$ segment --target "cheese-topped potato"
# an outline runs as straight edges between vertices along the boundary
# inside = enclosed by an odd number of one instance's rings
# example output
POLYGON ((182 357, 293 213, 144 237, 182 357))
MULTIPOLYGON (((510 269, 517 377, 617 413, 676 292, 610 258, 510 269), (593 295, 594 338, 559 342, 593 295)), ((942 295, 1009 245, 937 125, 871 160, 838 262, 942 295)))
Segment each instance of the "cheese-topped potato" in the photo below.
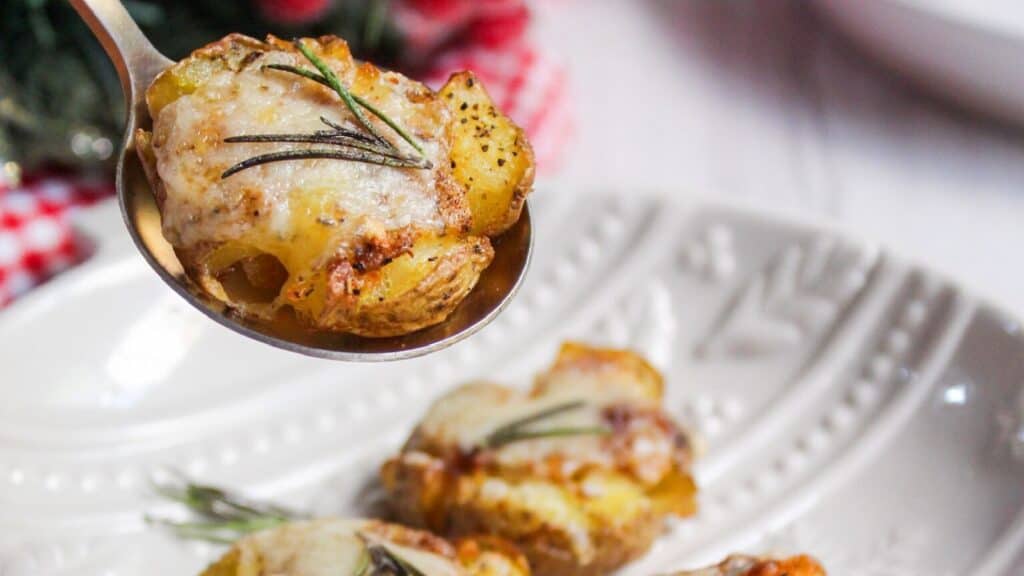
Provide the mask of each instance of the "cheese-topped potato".
POLYGON ((472 288, 494 255, 489 239, 515 224, 533 180, 533 155, 522 131, 495 108, 481 85, 469 72, 457 75, 438 93, 401 75, 353 59, 345 42, 333 36, 300 41, 334 73, 348 92, 381 113, 410 136, 422 152, 368 109, 357 105, 371 126, 367 129, 336 92, 322 83, 273 66, 290 66, 320 73, 295 44, 270 37, 265 41, 232 35, 198 50, 159 75, 146 93, 153 129, 136 133, 137 148, 155 189, 165 238, 173 245, 189 276, 213 297, 251 318, 270 318, 287 307, 312 328, 371 336, 401 335, 443 321, 472 288), (390 155, 418 161, 418 165, 385 165, 347 158, 295 158, 262 162, 239 171, 228 170, 245 161, 270 154, 318 150, 359 154, 381 149, 372 132, 382 135, 390 155), (345 131, 345 146, 315 139, 345 131), (247 136, 284 136, 288 139, 243 141, 247 136))
POLYGON ((328 576, 368 574, 400 574, 389 567, 388 562, 403 562, 427 576, 529 576, 530 571, 525 559, 510 545, 488 538, 462 540, 453 544, 430 533, 373 520, 323 519, 290 523, 246 536, 234 544, 229 551, 203 572, 201 576, 328 576))
POLYGON ((457 389, 436 401, 398 454, 383 465, 382 480, 400 520, 450 535, 490 533, 512 541, 524 551, 536 575, 602 575, 643 553, 662 530, 663 519, 669 515, 690 515, 696 511, 696 487, 688 471, 693 451, 687 435, 662 411, 662 376, 641 357, 628 351, 591 348, 581 344, 565 343, 553 367, 538 377, 530 393, 487 383, 470 384, 457 389))
POLYGON ((783 559, 762 558, 747 556, 732 556, 716 566, 698 570, 677 573, 675 576, 827 576, 824 568, 814 559, 805 555, 801 555, 783 559))

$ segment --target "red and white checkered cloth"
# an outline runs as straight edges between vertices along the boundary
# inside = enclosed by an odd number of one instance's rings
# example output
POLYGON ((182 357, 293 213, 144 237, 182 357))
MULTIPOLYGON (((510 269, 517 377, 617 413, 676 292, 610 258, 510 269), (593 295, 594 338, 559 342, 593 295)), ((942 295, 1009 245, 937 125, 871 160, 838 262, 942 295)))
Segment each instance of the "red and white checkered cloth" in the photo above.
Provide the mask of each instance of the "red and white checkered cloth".
POLYGON ((93 203, 112 194, 113 186, 109 182, 55 173, 40 173, 27 178, 20 187, 11 188, 0 185, 0 306, 6 305, 16 297, 53 275, 80 261, 88 255, 88 241, 73 234, 69 219, 74 210, 93 203))
MULTIPOLYGON (((522 2, 509 0, 485 0, 475 3, 446 0, 419 0, 426 3, 460 5, 450 13, 444 12, 447 8, 431 6, 433 20, 411 12, 405 17, 422 20, 409 25, 416 26, 422 43, 446 43, 453 34, 469 34, 474 38, 462 48, 445 52, 435 62, 425 80, 436 88, 453 72, 466 69, 475 71, 501 109, 526 130, 535 149, 539 169, 542 173, 553 169, 571 132, 571 118, 566 90, 565 69, 524 39, 518 26, 525 26, 522 2), (466 13, 465 6, 474 6, 475 13, 466 13)), ((21 186, 15 188, 0 186, 0 308, 41 282, 88 257, 88 241, 74 235, 69 219, 72 211, 112 195, 112 183, 61 173, 41 173, 28 176, 21 186)))

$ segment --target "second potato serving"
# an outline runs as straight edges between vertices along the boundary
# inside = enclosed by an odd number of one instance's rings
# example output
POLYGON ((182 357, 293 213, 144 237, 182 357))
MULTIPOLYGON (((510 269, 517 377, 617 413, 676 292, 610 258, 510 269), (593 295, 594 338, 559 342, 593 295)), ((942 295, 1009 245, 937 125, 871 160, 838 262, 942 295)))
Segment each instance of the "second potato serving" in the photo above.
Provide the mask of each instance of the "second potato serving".
POLYGON ((447 535, 491 534, 514 542, 525 553, 535 574, 595 576, 609 572, 644 553, 659 534, 668 515, 690 515, 696 511, 696 488, 688 471, 692 454, 690 438, 662 411, 662 376, 641 357, 628 351, 602 349, 571 343, 564 345, 552 368, 538 376, 529 394, 490 383, 469 384, 450 393, 435 403, 397 456, 386 462, 382 470, 383 483, 401 521, 447 535))

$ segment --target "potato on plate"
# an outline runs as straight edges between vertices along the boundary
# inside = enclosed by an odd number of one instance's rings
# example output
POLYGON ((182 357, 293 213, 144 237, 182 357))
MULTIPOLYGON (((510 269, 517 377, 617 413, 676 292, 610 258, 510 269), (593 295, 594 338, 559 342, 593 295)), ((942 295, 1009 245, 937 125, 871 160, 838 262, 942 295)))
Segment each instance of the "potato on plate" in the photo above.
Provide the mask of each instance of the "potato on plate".
POLYGON ((384 464, 381 475, 399 520, 449 535, 492 534, 514 542, 528 558, 534 573, 542 575, 595 575, 607 573, 645 552, 661 531, 665 517, 692 515, 696 508, 696 487, 688 471, 692 455, 690 438, 662 411, 662 376, 641 357, 628 351, 593 348, 582 344, 565 343, 552 368, 538 376, 531 391, 523 392, 494 384, 478 383, 460 387, 435 402, 400 452, 384 464))
POLYGON ((206 293, 248 318, 267 319, 290 309, 309 328, 374 337, 400 335, 442 322, 469 293, 494 256, 490 240, 516 223, 533 180, 533 154, 523 132, 497 110, 481 84, 469 73, 456 74, 438 93, 401 75, 353 59, 344 40, 331 36, 287 42, 271 36, 261 41, 234 33, 197 51, 160 74, 146 92, 153 128, 136 133, 136 146, 156 194, 163 230, 189 275, 206 293))
POLYGON ((807 555, 801 555, 783 559, 762 558, 747 556, 732 556, 716 566, 698 570, 677 573, 675 576, 826 576, 826 572, 817 561, 807 555))
POLYGON ((426 532, 373 520, 320 519, 294 522, 246 536, 238 541, 217 561, 205 570, 201 576, 368 576, 377 575, 414 576, 418 574, 429 576, 529 576, 530 572, 524 558, 510 546, 489 538, 467 539, 452 543, 426 532))

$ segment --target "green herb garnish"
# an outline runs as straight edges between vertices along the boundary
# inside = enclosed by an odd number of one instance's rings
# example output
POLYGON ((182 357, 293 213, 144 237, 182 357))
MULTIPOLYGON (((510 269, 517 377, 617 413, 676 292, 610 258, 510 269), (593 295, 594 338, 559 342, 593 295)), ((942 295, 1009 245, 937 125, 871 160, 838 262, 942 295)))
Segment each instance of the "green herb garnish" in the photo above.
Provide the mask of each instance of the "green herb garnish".
POLYGON ((510 443, 531 439, 586 435, 606 435, 611 432, 608 428, 601 426, 569 427, 554 427, 535 429, 530 428, 531 425, 560 414, 582 408, 586 403, 581 400, 562 403, 542 410, 534 414, 512 421, 497 428, 484 439, 484 448, 498 448, 510 443))
POLYGON ((182 504, 198 517, 198 521, 184 522, 149 517, 148 520, 170 526, 179 537, 223 543, 231 543, 246 534, 278 526, 287 522, 305 518, 301 513, 278 506, 253 501, 216 487, 193 483, 180 474, 172 473, 172 479, 155 484, 155 490, 164 497, 182 504))
POLYGON ((432 165, 419 142, 388 116, 371 103, 349 91, 330 67, 300 40, 296 38, 294 45, 318 71, 282 64, 269 64, 262 68, 292 73, 319 83, 332 89, 341 99, 365 133, 348 129, 324 118, 320 119, 332 129, 322 130, 307 134, 265 134, 236 136, 225 139, 227 143, 260 142, 320 144, 335 147, 285 150, 256 156, 233 165, 221 174, 222 179, 249 168, 266 163, 304 159, 333 159, 354 161, 400 168, 430 169, 432 165), (417 151, 419 157, 412 157, 404 154, 392 143, 381 135, 365 115, 363 108, 386 124, 417 151))
MULTIPOLYGON (((178 537, 224 544, 230 544, 249 533, 279 526, 289 522, 308 518, 308 516, 283 507, 254 501, 216 487, 192 482, 180 474, 172 472, 172 479, 155 485, 158 493, 185 506, 198 517, 197 521, 183 522, 151 518, 147 520, 170 526, 178 537)), ((361 541, 363 548, 352 576, 426 576, 421 570, 383 543, 375 540, 361 532, 356 532, 355 536, 361 541)))
POLYGON ((336 92, 361 125, 382 144, 391 145, 376 130, 363 113, 361 108, 355 101, 350 93, 341 83, 334 71, 300 40, 296 38, 294 45, 317 69, 328 86, 336 92))
POLYGON ((226 178, 238 172, 258 165, 276 162, 303 159, 328 159, 347 160, 393 167, 414 168, 418 166, 390 156, 378 153, 366 152, 356 148, 345 147, 340 149, 319 149, 313 148, 281 151, 257 156, 238 163, 229 168, 222 174, 222 178, 226 178))
MULTIPOLYGON (((349 93, 352 100, 357 104, 368 111, 382 121, 396 132, 401 137, 422 155, 424 152, 418 141, 410 135, 399 125, 388 116, 377 108, 370 102, 357 95, 349 93)), ((268 64, 262 68, 267 69, 289 72, 317 82, 325 86, 333 88, 327 79, 313 71, 306 69, 284 64, 268 64)))

